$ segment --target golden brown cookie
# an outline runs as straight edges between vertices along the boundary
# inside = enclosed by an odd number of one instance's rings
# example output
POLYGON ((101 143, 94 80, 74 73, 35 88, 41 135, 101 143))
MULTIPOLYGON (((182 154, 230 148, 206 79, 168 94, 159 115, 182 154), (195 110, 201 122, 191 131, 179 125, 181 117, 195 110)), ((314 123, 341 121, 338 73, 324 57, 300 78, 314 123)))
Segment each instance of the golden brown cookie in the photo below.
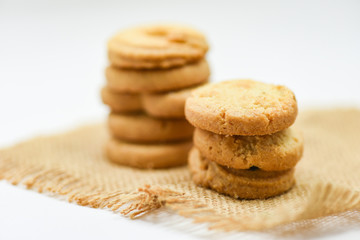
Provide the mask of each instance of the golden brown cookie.
POLYGON ((199 151, 195 148, 192 148, 189 155, 189 166, 192 177, 195 184, 212 189, 220 193, 228 195, 235 198, 248 199, 263 199, 279 195, 290 189, 294 185, 295 181, 293 176, 294 172, 294 169, 274 172, 268 172, 257 169, 255 170, 238 170, 224 167, 206 159, 201 156, 199 151))
POLYGON ((184 110, 185 106, 185 102, 187 98, 191 95, 191 92, 199 86, 195 86, 197 87, 192 87, 183 89, 176 91, 154 94, 143 94, 143 106, 145 111, 150 115, 155 117, 164 118, 185 118, 184 110))
POLYGON ((121 93, 110 91, 112 90, 107 87, 103 87, 101 91, 101 95, 103 103, 109 106, 112 112, 120 113, 137 112, 142 110, 142 103, 141 96, 138 94, 125 93, 121 93))
POLYGON ((154 118, 142 113, 136 114, 116 114, 112 113, 109 115, 108 122, 109 130, 114 137, 119 139, 128 141, 145 142, 163 142, 190 139, 193 134, 193 127, 184 119, 160 119, 154 118))
POLYGON ((172 143, 162 144, 144 144, 130 143, 114 139, 110 139, 106 145, 106 148, 105 148, 108 159, 113 162, 128 166, 140 168, 166 168, 180 166, 186 164, 189 150, 192 146, 192 142, 190 141, 172 143))
POLYGON ((204 157, 221 165, 236 169, 248 169, 254 166, 266 171, 279 171, 293 168, 301 158, 303 151, 303 138, 301 133, 292 127, 273 134, 272 135, 250 136, 238 136, 220 135, 207 131, 196 128, 194 134, 194 144, 204 157))
POLYGON ((138 60, 128 59, 121 57, 115 53, 110 51, 108 53, 108 57, 113 66, 124 69, 144 70, 159 69, 165 69, 175 67, 180 67, 186 64, 190 64, 193 62, 189 61, 188 63, 185 59, 179 58, 160 60, 154 61, 156 60, 138 60))
POLYGON ((191 124, 198 128, 219 134, 228 135, 264 135, 273 133, 287 128, 294 123, 297 113, 297 102, 292 91, 283 86, 268 84, 250 80, 232 80, 208 85, 193 91, 192 96, 187 99, 185 109, 185 113, 186 117, 191 124))
POLYGON ((208 45, 204 36, 199 32, 188 27, 176 25, 149 25, 147 26, 142 26, 125 30, 120 32, 110 39, 108 43, 108 48, 109 60, 114 65, 123 68, 144 69, 167 68, 180 66, 197 61, 204 57, 208 49, 208 45))
POLYGON ((206 82, 210 74, 209 66, 205 60, 202 60, 193 64, 189 64, 179 68, 174 68, 162 70, 128 70, 117 68, 113 66, 109 66, 106 70, 106 77, 108 86, 114 91, 123 92, 139 93, 150 92, 161 92, 175 90, 192 86, 206 82))

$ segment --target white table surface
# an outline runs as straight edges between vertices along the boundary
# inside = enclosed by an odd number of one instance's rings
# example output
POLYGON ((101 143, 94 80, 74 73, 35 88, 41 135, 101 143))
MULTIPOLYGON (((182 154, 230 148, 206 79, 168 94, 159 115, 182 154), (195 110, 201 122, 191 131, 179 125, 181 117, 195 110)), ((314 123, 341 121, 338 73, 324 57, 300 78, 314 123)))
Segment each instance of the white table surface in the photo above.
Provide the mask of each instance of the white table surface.
MULTIPOLYGON (((107 109, 100 103, 99 90, 104 83, 103 71, 107 63, 106 54, 106 40, 119 29, 143 23, 164 21, 177 22, 193 25, 205 33, 211 45, 208 59, 212 68, 212 81, 218 81, 236 78, 251 78, 267 82, 285 84, 295 92, 301 109, 317 106, 351 106, 360 107, 360 1, 193 1, 189 0, 175 1, 60 1, 14 1, 0 0, 0 147, 8 146, 35 136, 59 132, 87 123, 105 120, 107 109)), ((112 239, 141 237, 160 239, 239 238, 268 238, 273 236, 253 233, 226 234, 207 231, 205 225, 195 225, 189 220, 165 211, 159 211, 140 220, 133 221, 108 211, 82 207, 51 197, 10 185, 4 181, 0 181, 0 239, 94 239, 105 238, 112 239)), ((338 233, 317 236, 324 239, 360 239, 360 228, 346 228, 338 233)))

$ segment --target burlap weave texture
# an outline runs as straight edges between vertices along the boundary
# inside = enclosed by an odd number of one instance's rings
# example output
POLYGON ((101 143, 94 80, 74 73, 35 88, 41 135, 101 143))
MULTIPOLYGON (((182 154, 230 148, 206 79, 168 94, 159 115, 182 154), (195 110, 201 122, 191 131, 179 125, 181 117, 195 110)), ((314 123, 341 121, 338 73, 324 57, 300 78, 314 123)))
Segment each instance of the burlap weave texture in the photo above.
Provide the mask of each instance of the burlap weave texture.
POLYGON ((69 201, 74 201, 78 204, 98 208, 108 208, 131 217, 136 217, 163 206, 168 207, 185 216, 194 218, 197 222, 209 222, 212 228, 224 230, 262 230, 296 221, 317 218, 347 211, 360 209, 360 111, 353 109, 338 109, 334 110, 313 110, 300 113, 296 125, 304 132, 305 146, 304 156, 297 166, 295 175, 296 185, 286 194, 265 200, 236 200, 206 189, 195 186, 192 182, 187 167, 162 170, 140 170, 116 165, 106 160, 103 151, 103 146, 108 136, 105 125, 86 126, 65 134, 45 137, 39 137, 0 151, 0 179, 5 179, 15 184, 24 184, 28 187, 40 191, 50 191, 67 197, 69 201))

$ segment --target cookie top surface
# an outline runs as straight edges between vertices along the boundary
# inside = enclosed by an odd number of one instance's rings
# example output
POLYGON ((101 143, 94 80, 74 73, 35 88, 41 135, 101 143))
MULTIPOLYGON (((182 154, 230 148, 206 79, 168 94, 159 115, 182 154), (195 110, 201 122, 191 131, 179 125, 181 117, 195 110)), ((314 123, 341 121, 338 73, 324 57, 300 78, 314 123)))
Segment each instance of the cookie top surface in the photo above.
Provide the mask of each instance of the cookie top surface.
POLYGON ((119 61, 120 66, 125 61, 128 65, 123 67, 131 67, 131 61, 135 61, 133 65, 137 69, 136 61, 144 62, 154 61, 161 65, 160 60, 168 60, 166 67, 171 67, 171 65, 181 65, 201 59, 206 53, 208 49, 208 45, 204 36, 199 32, 189 27, 178 25, 168 25, 161 24, 157 25, 150 25, 131 28, 120 32, 111 38, 108 43, 108 47, 110 60, 113 55, 120 57, 125 60, 119 61))
POLYGON ((262 135, 271 134, 287 128, 292 125, 296 118, 297 114, 297 102, 295 96, 292 91, 283 86, 263 83, 251 80, 232 80, 204 86, 193 92, 191 97, 188 98, 186 102, 185 113, 187 120, 196 127, 205 130, 224 135, 262 135))

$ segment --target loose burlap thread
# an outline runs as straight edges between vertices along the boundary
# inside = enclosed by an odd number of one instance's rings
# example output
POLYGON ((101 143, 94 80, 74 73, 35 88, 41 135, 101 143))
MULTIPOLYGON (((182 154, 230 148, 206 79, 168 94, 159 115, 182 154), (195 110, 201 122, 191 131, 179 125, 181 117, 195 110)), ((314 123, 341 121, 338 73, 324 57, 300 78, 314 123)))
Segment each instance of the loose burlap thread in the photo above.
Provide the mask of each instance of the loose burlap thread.
POLYGON ((349 218, 359 222, 360 192, 360 110, 352 109, 335 109, 331 110, 313 110, 300 113, 295 125, 303 131, 305 142, 305 149, 303 158, 296 167, 296 185, 288 192, 280 196, 264 200, 237 200, 197 186, 192 183, 187 167, 158 170, 140 170, 117 165, 108 161, 104 155, 103 146, 108 136, 105 124, 82 127, 66 134, 44 137, 39 137, 0 151, 0 179, 5 179, 15 185, 20 184, 40 192, 50 192, 65 196, 71 202, 95 208, 106 208, 133 218, 139 217, 155 209, 165 206, 186 217, 191 217, 197 222, 209 223, 210 228, 228 231, 257 230, 275 229, 279 232, 287 233, 302 230, 309 227, 306 223, 317 224, 322 221, 335 221, 328 218, 314 221, 309 220, 331 215, 349 215, 347 211, 353 211, 349 218), (290 227, 286 224, 303 220, 303 224, 294 224, 290 227))

